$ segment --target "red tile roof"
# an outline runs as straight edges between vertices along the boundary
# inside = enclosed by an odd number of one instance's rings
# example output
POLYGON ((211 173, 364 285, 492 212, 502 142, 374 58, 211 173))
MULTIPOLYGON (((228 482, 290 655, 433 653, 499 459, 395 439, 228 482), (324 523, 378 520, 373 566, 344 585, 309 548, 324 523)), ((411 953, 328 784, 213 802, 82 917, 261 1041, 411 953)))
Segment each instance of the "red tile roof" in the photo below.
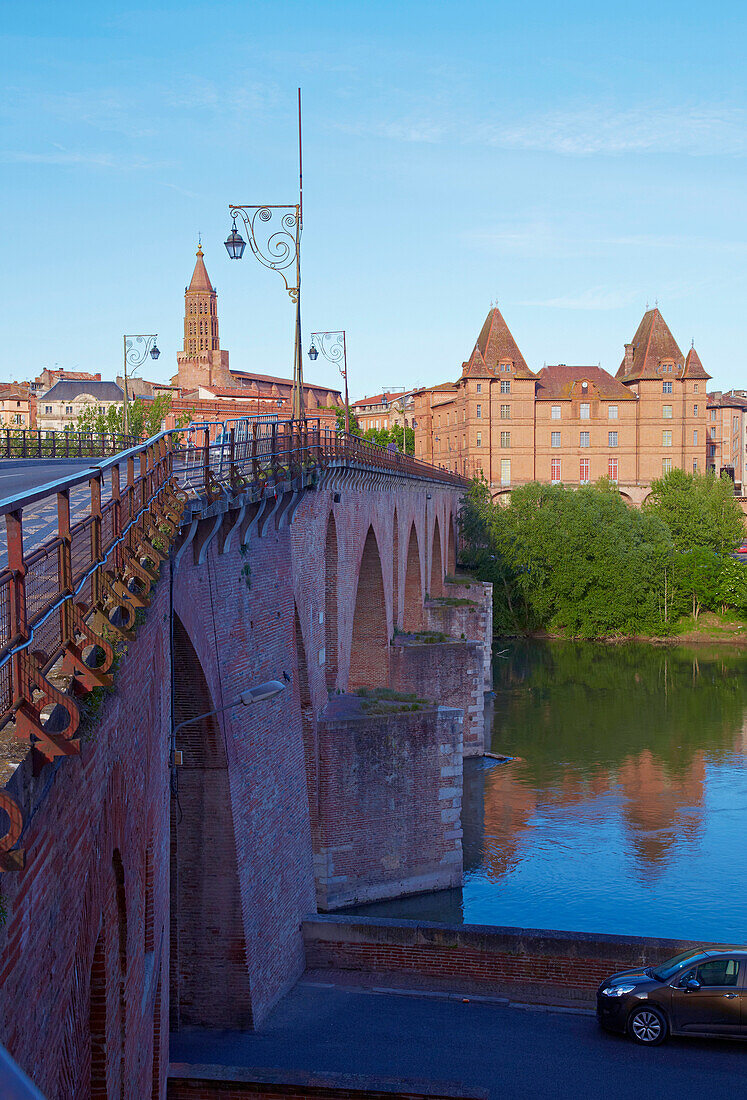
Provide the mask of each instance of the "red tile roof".
POLYGON ((706 372, 698 355, 693 346, 689 351, 686 359, 683 377, 687 378, 708 379, 711 377, 706 372))
POLYGON ((621 400, 637 400, 637 396, 610 374, 598 366, 572 366, 561 364, 543 367, 537 374, 536 400, 581 398, 587 394, 592 397, 621 400), (584 391, 581 386, 585 380, 588 384, 588 390, 584 391))
POLYGON ((529 368, 498 308, 493 306, 487 316, 470 359, 463 370, 463 376, 484 377, 496 373, 500 362, 512 362, 512 376, 525 379, 536 377, 529 368))
POLYGON ((662 374, 658 369, 662 361, 672 361, 675 365, 674 374, 682 378, 682 369, 684 365, 684 356, 662 316, 658 308, 645 312, 632 341, 633 351, 632 363, 627 364, 624 357, 615 377, 627 381, 658 378, 662 374))

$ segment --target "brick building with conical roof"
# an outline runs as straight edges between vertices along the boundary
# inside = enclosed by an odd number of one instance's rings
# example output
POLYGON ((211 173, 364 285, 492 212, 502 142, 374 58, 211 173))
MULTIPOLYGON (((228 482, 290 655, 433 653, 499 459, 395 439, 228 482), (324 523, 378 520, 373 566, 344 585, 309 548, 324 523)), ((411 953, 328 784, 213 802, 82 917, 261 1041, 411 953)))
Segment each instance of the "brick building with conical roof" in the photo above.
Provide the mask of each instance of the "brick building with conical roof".
POLYGON ((532 372, 498 308, 492 307, 458 380, 414 391, 412 410, 416 456, 468 476, 482 473, 496 495, 533 480, 579 485, 610 477, 631 500, 642 501, 652 480, 673 467, 702 471, 706 469, 707 382, 709 377, 693 347, 686 359, 657 308, 646 312, 615 376, 597 366, 550 365, 532 372))

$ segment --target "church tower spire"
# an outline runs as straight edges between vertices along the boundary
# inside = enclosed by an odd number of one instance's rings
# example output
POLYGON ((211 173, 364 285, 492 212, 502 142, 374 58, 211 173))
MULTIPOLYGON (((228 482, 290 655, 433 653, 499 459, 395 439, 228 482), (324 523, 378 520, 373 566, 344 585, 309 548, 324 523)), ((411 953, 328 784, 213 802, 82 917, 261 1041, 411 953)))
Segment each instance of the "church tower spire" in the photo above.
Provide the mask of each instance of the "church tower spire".
POLYGON ((196 259, 191 280, 185 291, 184 329, 183 350, 177 354, 178 373, 174 381, 182 390, 202 385, 226 388, 232 385, 228 364, 228 352, 220 350, 219 329, 217 306, 217 293, 210 281, 204 261, 204 255, 200 242, 196 254, 196 259))

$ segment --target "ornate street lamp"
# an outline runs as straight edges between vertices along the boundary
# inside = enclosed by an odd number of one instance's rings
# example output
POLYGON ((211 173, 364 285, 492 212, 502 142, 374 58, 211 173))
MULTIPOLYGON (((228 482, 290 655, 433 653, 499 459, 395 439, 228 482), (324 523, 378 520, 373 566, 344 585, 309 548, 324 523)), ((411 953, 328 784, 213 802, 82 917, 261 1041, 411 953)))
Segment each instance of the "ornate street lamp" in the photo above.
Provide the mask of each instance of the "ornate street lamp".
POLYGON ((317 332, 311 334, 311 345, 308 352, 309 357, 312 361, 316 360, 319 354, 316 344, 317 342, 322 354, 328 361, 336 365, 345 381, 345 431, 348 435, 350 431, 350 421, 346 353, 346 333, 344 329, 339 331, 317 332))
POLYGON ((140 334, 123 336, 124 346, 124 382, 123 421, 124 435, 128 434, 129 423, 128 408, 128 365, 130 369, 130 377, 146 360, 149 354, 153 360, 159 359, 160 353, 156 343, 157 334, 140 334))
POLYGON ((303 387, 300 305, 301 293, 300 250, 302 226, 302 156, 301 133, 301 93, 298 89, 299 204, 251 206, 229 204, 229 212, 233 219, 233 227, 224 244, 231 259, 241 259, 247 242, 237 228, 237 218, 242 219, 250 249, 261 264, 280 273, 289 296, 296 307, 292 418, 305 419, 303 387))

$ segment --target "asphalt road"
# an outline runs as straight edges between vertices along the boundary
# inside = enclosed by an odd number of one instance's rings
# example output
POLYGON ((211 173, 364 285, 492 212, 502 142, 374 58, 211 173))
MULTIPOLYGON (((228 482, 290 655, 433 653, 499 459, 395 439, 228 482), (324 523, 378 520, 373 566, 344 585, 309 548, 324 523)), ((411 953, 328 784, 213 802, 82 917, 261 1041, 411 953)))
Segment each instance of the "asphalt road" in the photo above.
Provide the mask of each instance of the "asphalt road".
POLYGON ((98 462, 95 458, 56 460, 8 459, 0 460, 0 501, 8 497, 83 471, 98 462))
POLYGON ((487 1089, 491 1098, 533 1098, 588 1100, 659 1100, 739 1096, 747 1089, 747 1043, 721 1041, 673 1040, 657 1048, 643 1048, 622 1037, 602 1033, 591 1016, 475 1002, 445 1001, 423 997, 321 987, 302 982, 278 1005, 259 1031, 252 1033, 187 1031, 171 1036, 170 1061, 406 1078, 417 1078, 487 1089))

